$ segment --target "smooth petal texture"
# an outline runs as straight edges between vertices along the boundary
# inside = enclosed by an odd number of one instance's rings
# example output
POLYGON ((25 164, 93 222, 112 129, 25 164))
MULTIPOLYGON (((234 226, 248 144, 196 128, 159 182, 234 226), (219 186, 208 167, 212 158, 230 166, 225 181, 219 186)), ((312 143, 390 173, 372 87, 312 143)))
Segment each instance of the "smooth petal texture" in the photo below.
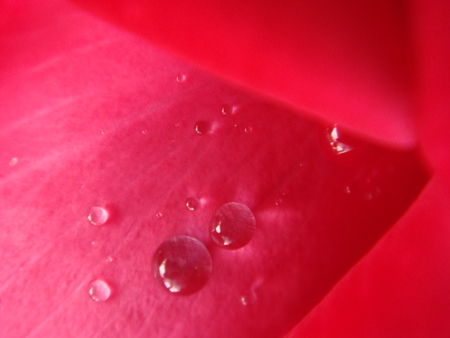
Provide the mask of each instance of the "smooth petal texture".
POLYGON ((417 68, 420 79, 420 138, 434 168, 434 176, 423 193, 406 215, 375 248, 363 259, 313 312, 292 331, 291 337, 343 336, 388 337, 404 336, 413 337, 448 337, 450 333, 450 257, 449 241, 450 237, 450 158, 446 143, 450 126, 449 112, 450 108, 449 92, 450 84, 450 39, 447 33, 450 29, 448 18, 450 7, 447 1, 428 2, 415 0, 412 4, 413 30, 416 36, 418 56, 417 68))
POLYGON ((304 107, 329 119, 340 121, 366 134, 391 143, 405 146, 417 139, 411 135, 411 115, 415 115, 421 140, 433 164, 435 175, 426 192, 399 226, 336 289, 308 320, 300 324, 298 334, 355 335, 396 336, 402 333, 409 336, 448 335, 450 295, 447 290, 450 253, 448 249, 450 218, 448 214, 449 194, 449 161, 445 142, 449 128, 449 76, 448 64, 450 43, 448 39, 448 3, 444 1, 430 3, 422 1, 380 3, 376 5, 342 0, 330 11, 330 4, 302 2, 284 3, 252 2, 223 4, 218 2, 182 7, 166 2, 158 4, 136 1, 98 2, 94 5, 79 0, 98 13, 226 76, 300 107, 304 107), (375 102, 386 103, 382 110, 375 102), (359 100, 359 108, 352 104, 359 100))
POLYGON ((1 282, 0 325, 2 335, 17 336, 160 336, 187 334, 213 336, 278 336, 284 334, 314 306, 336 282, 400 216, 418 193, 427 179, 416 152, 399 152, 375 147, 341 131, 340 137, 354 149, 339 156, 330 144, 329 126, 301 117, 297 113, 237 89, 162 53, 146 42, 114 28, 63 2, 40 4, 30 3, 5 7, 0 46, 7 56, 2 60, 1 103, 1 220, 0 251, 3 264, 0 271, 1 282), (175 235, 192 235, 206 244, 213 258, 213 273, 205 289, 190 297, 175 297, 166 293, 154 283, 150 270, 152 254, 160 243, 175 235), (245 203, 256 214, 257 230, 250 244, 241 250, 230 252, 214 247, 207 231, 209 222, 218 206, 230 201, 245 203), (102 304, 89 299, 89 283, 99 277, 111 286, 111 297, 102 304), (111 219, 102 227, 93 227, 86 217, 93 204, 111 209, 111 219), (254 306, 244 306, 240 298, 249 290, 258 294, 254 306), (199 197, 200 207, 193 212, 185 207, 186 198, 199 197), (222 114, 222 107, 230 104, 238 106, 237 114, 229 116, 222 114))
POLYGON ((182 4, 178 1, 114 0, 87 1, 75 0, 97 14, 133 31, 226 77, 315 115, 344 124, 363 135, 391 145, 409 147, 417 143, 414 124, 415 106, 413 55, 408 27, 408 13, 402 1, 381 1, 366 3, 354 0, 347 0, 334 2, 322 1, 197 1, 182 4))

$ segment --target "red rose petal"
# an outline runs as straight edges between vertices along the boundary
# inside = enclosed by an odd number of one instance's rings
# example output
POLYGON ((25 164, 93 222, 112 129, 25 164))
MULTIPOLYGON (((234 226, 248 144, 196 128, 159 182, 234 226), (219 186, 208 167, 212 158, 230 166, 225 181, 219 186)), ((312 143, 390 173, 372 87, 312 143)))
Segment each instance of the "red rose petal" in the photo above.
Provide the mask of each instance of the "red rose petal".
POLYGON ((182 4, 178 1, 114 0, 91 1, 75 0, 91 11, 209 68, 225 76, 315 115, 343 123, 361 134, 392 145, 409 147, 417 143, 414 123, 415 105, 414 94, 414 73, 411 40, 403 3, 390 1, 379 1, 368 4, 355 0, 333 2, 325 1, 226 1, 190 1, 182 4))

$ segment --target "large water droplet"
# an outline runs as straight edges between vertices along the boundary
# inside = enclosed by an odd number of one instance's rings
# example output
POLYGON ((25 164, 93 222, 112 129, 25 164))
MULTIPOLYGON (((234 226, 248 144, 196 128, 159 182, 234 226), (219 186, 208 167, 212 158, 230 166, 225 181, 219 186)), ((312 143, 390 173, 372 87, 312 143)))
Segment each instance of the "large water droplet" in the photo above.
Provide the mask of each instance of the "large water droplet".
POLYGON ((103 280, 99 279, 92 282, 91 282, 89 290, 89 294, 94 301, 101 302, 105 301, 109 299, 111 295, 111 288, 108 283, 103 280))
POLYGON ((178 74, 176 78, 176 80, 178 83, 182 83, 186 82, 187 78, 188 77, 184 74, 178 74))
POLYGON ((181 295, 189 295, 197 292, 203 288, 208 280, 212 270, 212 263, 210 253, 201 242, 194 238, 187 236, 178 236, 170 239, 161 244, 157 249, 153 258, 153 273, 156 280, 164 289, 171 293, 181 295))
POLYGON ((90 210, 88 217, 89 222, 93 225, 98 226, 104 225, 108 220, 109 218, 109 213, 105 208, 97 206, 93 206, 90 210))
POLYGON ((350 146, 349 145, 344 143, 339 140, 340 138, 340 133, 336 124, 334 127, 329 130, 328 129, 328 134, 327 136, 331 146, 334 151, 338 154, 342 154, 350 151, 354 148, 350 146))
POLYGON ((206 121, 198 121, 195 126, 195 130, 197 134, 202 135, 206 134, 211 132, 212 128, 211 123, 206 121))
POLYGON ((250 242, 254 234, 256 226, 256 220, 251 210, 246 206, 242 204, 233 202, 222 205, 216 212, 211 222, 210 229, 211 237, 216 244, 223 248, 232 250, 241 248, 250 242))
POLYGON ((199 205, 199 200, 197 198, 193 197, 189 197, 188 199, 187 197, 186 203, 185 203, 188 210, 192 211, 196 210, 199 205))
POLYGON ((12 158, 9 163, 10 168, 11 167, 13 167, 18 163, 18 159, 16 158, 12 158))
POLYGON ((227 115, 232 115, 236 114, 238 110, 238 106, 234 105, 224 105, 221 110, 222 114, 227 115))

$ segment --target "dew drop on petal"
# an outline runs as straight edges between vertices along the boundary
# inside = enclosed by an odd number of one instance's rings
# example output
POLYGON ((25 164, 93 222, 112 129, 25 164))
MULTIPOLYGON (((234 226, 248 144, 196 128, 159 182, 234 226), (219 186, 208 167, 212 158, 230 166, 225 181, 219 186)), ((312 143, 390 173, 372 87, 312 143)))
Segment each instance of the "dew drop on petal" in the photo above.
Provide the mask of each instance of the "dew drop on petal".
POLYGON ((244 132, 247 133, 251 133, 253 130, 254 129, 250 126, 248 126, 244 128, 244 132))
POLYGON ((114 261, 114 258, 110 256, 108 256, 105 261, 108 263, 110 263, 114 261))
POLYGON ((210 276, 212 269, 212 260, 209 252, 203 244, 195 238, 187 236, 178 236, 169 239, 161 244, 157 249, 154 255, 152 267, 154 276, 157 283, 170 293, 181 295, 190 295, 199 291, 205 286, 210 276))
POLYGON ((193 211, 197 209, 199 205, 199 200, 197 198, 193 197, 190 197, 186 199, 186 203, 185 204, 188 210, 193 211))
POLYGON ((176 80, 178 83, 182 83, 186 82, 187 78, 186 74, 178 74, 176 78, 176 80))
POLYGON ((109 213, 105 208, 97 206, 93 206, 92 208, 91 206, 90 212, 88 216, 88 219, 91 224, 95 226, 99 226, 103 225, 108 221, 109 217, 109 213))
POLYGON ((211 123, 210 123, 206 121, 198 121, 195 125, 195 132, 200 135, 203 135, 211 132, 211 123))
POLYGON ((159 212, 158 213, 157 212, 155 216, 157 217, 155 218, 161 219, 163 216, 163 214, 159 212))
POLYGON ((251 210, 246 206, 242 204, 234 202, 230 202, 221 206, 214 215, 210 225, 210 234, 213 241, 222 248, 233 250, 241 248, 250 242, 254 235, 256 227, 256 220, 251 210))
POLYGON ((235 115, 238 110, 238 106, 234 105, 224 105, 221 110, 222 114, 225 115, 235 115))
POLYGON ((247 306, 255 304, 257 301, 257 297, 256 291, 252 288, 243 293, 240 298, 241 303, 245 306, 247 306))
POLYGON ((10 168, 11 167, 13 167, 18 163, 18 159, 16 158, 12 158, 9 163, 10 168))
POLYGON ((332 127, 334 128, 328 129, 327 136, 330 144, 335 153, 339 155, 342 154, 346 153, 354 149, 353 148, 353 147, 340 141, 340 133, 336 124, 332 127))
POLYGON ((92 282, 91 283, 89 287, 89 294, 92 299, 97 302, 103 302, 109 299, 111 295, 111 288, 108 283, 103 280, 99 279, 92 282))

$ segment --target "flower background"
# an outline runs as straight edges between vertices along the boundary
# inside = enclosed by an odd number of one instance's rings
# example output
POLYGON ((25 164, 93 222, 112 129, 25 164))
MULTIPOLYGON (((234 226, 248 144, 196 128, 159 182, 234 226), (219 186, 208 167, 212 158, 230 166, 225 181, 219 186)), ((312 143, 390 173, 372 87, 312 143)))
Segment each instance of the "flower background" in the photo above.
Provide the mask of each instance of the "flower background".
MULTIPOLYGON (((107 3, 98 2, 94 12, 228 77, 282 101, 343 124, 393 147, 409 148, 419 139, 434 170, 434 176, 414 206, 376 246, 295 329, 293 335, 374 335, 445 336, 448 331, 449 296, 446 287, 450 279, 448 265, 448 157, 445 142, 448 125, 448 38, 446 34, 445 3, 384 3, 373 8, 358 5, 354 2, 343 2, 336 8, 307 4, 298 11, 269 4, 248 2, 249 9, 234 3, 227 5, 212 3, 206 7, 190 3, 189 9, 169 4, 146 7, 145 2, 107 3)), ((2 25, 2 117, 4 149, 14 149, 14 154, 2 152, 2 163, 9 163, 12 156, 32 162, 45 157, 48 162, 40 165, 41 171, 58 170, 58 165, 69 160, 64 154, 74 154, 74 140, 90 137, 93 129, 102 130, 103 120, 113 111, 119 121, 124 118, 117 106, 123 105, 141 107, 149 98, 144 87, 141 101, 129 103, 126 92, 104 109, 105 115, 89 116, 89 126, 77 124, 76 116, 80 109, 92 112, 100 99, 108 98, 109 93, 131 91, 141 82, 118 62, 107 65, 121 82, 113 81, 101 70, 107 57, 99 47, 114 40, 107 26, 90 18, 76 26, 70 24, 70 14, 79 11, 70 5, 27 6, 12 2, 3 4, 2 25), (57 107, 57 111, 71 112, 63 125, 55 114, 53 120, 44 119, 46 107, 57 107), (42 137, 53 133, 52 127, 65 131, 55 137, 42 137), (40 130, 34 140, 26 130, 40 130), (25 142, 28 138, 39 142, 32 148, 25 142), (38 110, 33 119, 27 119, 27 113, 38 110), (74 97, 73 93, 83 93, 83 97, 74 97), (66 143, 69 148, 55 146, 66 143), (74 35, 78 39, 64 39, 74 35), (48 148, 54 152, 49 158, 48 148)), ((3 191, 2 223, 27 222, 30 212, 17 219, 18 211, 6 208, 19 199, 28 212, 39 209, 38 194, 31 189, 28 196, 20 200, 9 188, 3 191)), ((57 310, 39 323, 36 335, 51 334, 56 322, 64 318, 57 310)), ((118 56, 136 67, 144 56, 128 44, 118 56)), ((161 75, 158 92, 152 88, 153 95, 162 101, 176 89, 161 75)), ((7 247, 8 235, 4 232, 2 244, 3 259, 8 260, 16 248, 7 247)), ((65 180, 77 178, 75 173, 50 184, 50 189, 66 186, 65 180)), ((22 185, 33 184, 41 174, 34 172, 22 185)), ((162 56, 153 61, 156 68, 168 65, 162 56)), ((45 302, 44 295, 27 305, 36 307, 45 302)), ((1 175, 13 181, 14 176, 7 167, 1 175)), ((139 322, 139 318, 130 318, 130 327, 139 322)), ((8 275, 10 266, 6 263, 3 273, 8 275)), ((92 148, 93 157, 98 156, 98 149, 92 148)), ((173 61, 173 70, 181 65, 173 61)))

